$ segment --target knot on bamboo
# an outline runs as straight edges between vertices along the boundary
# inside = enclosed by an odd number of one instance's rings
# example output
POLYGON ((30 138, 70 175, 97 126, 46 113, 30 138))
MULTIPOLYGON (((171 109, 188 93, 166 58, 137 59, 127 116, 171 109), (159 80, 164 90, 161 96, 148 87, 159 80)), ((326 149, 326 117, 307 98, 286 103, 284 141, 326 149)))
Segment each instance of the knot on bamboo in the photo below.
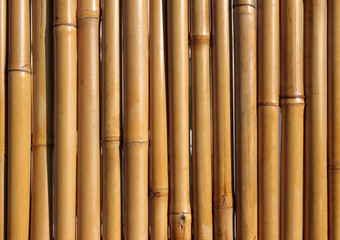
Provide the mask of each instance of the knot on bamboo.
POLYGON ((168 188, 151 188, 150 191, 150 193, 149 193, 152 199, 153 198, 158 198, 167 197, 168 195, 168 188))
POLYGON ((210 44, 210 35, 190 35, 190 42, 191 46, 193 44, 210 44))
POLYGON ((280 100, 280 104, 281 106, 288 105, 305 105, 304 97, 302 96, 296 96, 294 97, 281 97, 280 100))
POLYGON ((233 7, 236 8, 234 7, 247 6, 254 7, 255 9, 255 0, 234 0, 234 1, 233 7))

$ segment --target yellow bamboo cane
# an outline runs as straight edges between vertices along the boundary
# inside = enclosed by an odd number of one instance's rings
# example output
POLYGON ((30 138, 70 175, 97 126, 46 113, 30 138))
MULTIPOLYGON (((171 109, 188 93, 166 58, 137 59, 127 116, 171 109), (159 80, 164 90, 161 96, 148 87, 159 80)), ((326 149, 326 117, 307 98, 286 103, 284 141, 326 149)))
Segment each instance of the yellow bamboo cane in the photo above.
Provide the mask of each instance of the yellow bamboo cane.
POLYGON ((147 0, 127 0, 123 2, 123 39, 124 79, 124 239, 130 240, 139 239, 148 239, 148 138, 148 11, 147 0))
POLYGON ((164 17, 163 14, 163 0, 151 0, 150 3, 150 74, 150 158, 149 169, 150 203, 150 219, 151 239, 159 240, 163 239, 168 240, 168 160, 167 129, 166 100, 165 65, 164 31, 163 26, 164 17))
POLYGON ((280 231, 282 240, 291 239, 297 240, 302 239, 303 231, 303 137, 304 129, 303 125, 304 119, 304 98, 303 75, 303 0, 282 0, 281 5, 281 45, 280 88, 280 103, 282 111, 281 150, 281 220, 281 229, 280 231))
POLYGON ((190 0, 190 41, 191 49, 192 97, 192 114, 193 158, 193 219, 194 239, 213 239, 212 213, 212 191, 211 160, 211 140, 210 85, 210 63, 209 59, 210 49, 209 1, 205 0, 190 0))
POLYGON ((192 219, 191 215, 190 198, 189 167, 189 71, 188 60, 189 62, 188 49, 188 2, 184 0, 168 0, 167 3, 168 42, 168 61, 169 95, 169 131, 170 171, 170 198, 169 213, 170 235, 170 239, 191 239, 191 225, 192 219))
POLYGON ((259 194, 258 198, 259 224, 259 239, 270 240, 279 239, 279 173, 278 166, 279 158, 279 92, 278 88, 279 84, 279 0, 259 0, 258 3, 258 132, 258 181, 259 185, 258 188, 259 194))
POLYGON ((8 216, 7 220, 8 234, 8 239, 29 239, 29 219, 30 197, 30 176, 31 134, 31 78, 30 55, 30 10, 29 1, 21 0, 13 0, 9 2, 9 48, 8 79, 8 119, 9 123, 8 128, 8 154, 9 158, 8 165, 8 216))
POLYGON ((76 147, 77 87, 77 40, 76 17, 76 0, 65 1, 61 0, 54 0, 54 68, 54 79, 55 83, 54 96, 54 131, 54 141, 55 145, 54 152, 54 240, 75 240, 76 189, 76 147))
POLYGON ((101 131, 103 158, 103 240, 120 240, 122 231, 121 216, 121 156, 120 152, 121 146, 121 92, 120 47, 120 0, 103 0, 102 5, 102 87, 101 91, 102 97, 101 107, 102 125, 101 131))
POLYGON ((329 211, 329 240, 336 240, 340 239, 340 163, 340 106, 340 70, 339 66, 340 62, 340 1, 334 0, 329 0, 328 3, 328 75, 328 153, 328 181, 329 185, 328 190, 329 203, 328 201, 329 211))
POLYGON ((52 175, 53 141, 53 31, 52 18, 53 14, 51 1, 41 0, 32 0, 32 23, 33 73, 33 126, 32 149, 33 153, 32 172, 32 186, 30 235, 31 233, 31 239, 48 239, 52 238, 52 216, 51 212, 52 208, 51 203, 52 195, 51 186, 52 175))
POLYGON ((77 238, 93 240, 101 238, 100 221, 100 140, 99 117, 99 25, 100 5, 99 0, 77 0, 77 7, 78 39, 78 132, 78 138, 77 199, 77 238))
POLYGON ((255 15, 255 4, 254 0, 236 0, 234 3, 235 45, 235 124, 236 168, 236 215, 237 239, 257 239, 257 159, 257 133, 256 88, 256 31, 255 26, 256 22, 255 15))
POLYGON ((314 240, 328 239, 327 216, 327 183, 327 121, 326 88, 326 52, 327 4, 327 0, 306 0, 304 3, 304 27, 304 80, 306 96, 305 121, 305 139, 304 143, 305 147, 304 154, 305 160, 304 169, 305 173, 304 184, 304 238, 314 240))

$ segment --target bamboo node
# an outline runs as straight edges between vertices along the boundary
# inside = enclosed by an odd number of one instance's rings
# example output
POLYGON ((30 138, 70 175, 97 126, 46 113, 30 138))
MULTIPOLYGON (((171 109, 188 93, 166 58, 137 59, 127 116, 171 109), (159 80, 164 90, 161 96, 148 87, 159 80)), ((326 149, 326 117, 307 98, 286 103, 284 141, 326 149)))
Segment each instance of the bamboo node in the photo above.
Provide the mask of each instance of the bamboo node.
POLYGON ((233 8, 244 6, 249 6, 255 8, 255 1, 253 0, 235 0, 233 6, 233 8))

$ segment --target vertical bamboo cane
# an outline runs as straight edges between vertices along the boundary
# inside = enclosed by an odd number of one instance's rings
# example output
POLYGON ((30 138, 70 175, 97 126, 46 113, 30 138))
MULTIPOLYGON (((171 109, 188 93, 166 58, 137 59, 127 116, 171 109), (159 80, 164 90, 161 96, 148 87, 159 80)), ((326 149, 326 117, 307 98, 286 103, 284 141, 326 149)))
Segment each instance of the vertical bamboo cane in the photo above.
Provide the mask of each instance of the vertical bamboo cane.
POLYGON ((55 59, 54 66, 55 76, 54 112, 55 110, 54 141, 55 145, 54 152, 54 239, 59 240, 75 240, 76 190, 76 141, 77 93, 77 40, 76 17, 76 0, 71 0, 67 1, 61 0, 54 0, 54 53, 55 59))
POLYGON ((167 0, 168 34, 168 58, 169 98, 169 122, 170 170, 170 198, 169 213, 170 235, 171 239, 191 239, 191 223, 192 219, 191 215, 190 198, 189 165, 189 76, 188 36, 188 2, 185 0, 167 0))
POLYGON ((340 61, 340 1, 334 0, 329 0, 328 3, 328 176, 329 186, 328 190, 329 204, 329 240, 336 240, 340 239, 340 163, 340 106, 340 67, 339 69, 340 61))
POLYGON ((231 141, 231 110, 230 87, 230 58, 229 13, 229 0, 212 0, 212 68, 213 102, 213 117, 214 155, 213 182, 214 190, 213 194, 214 218, 214 239, 225 239, 229 240, 234 239, 233 230, 233 199, 232 176, 231 141))
POLYGON ((99 19, 100 11, 99 0, 77 0, 77 7, 78 39, 78 160, 77 193, 77 237, 80 239, 90 239, 88 240, 100 239, 101 235, 100 224, 100 157, 99 100, 99 19))
POLYGON ((31 139, 31 78, 30 55, 30 10, 29 1, 23 0, 11 0, 9 3, 9 52, 8 78, 8 119, 9 123, 8 130, 8 153, 9 157, 8 170, 8 239, 29 239, 29 219, 30 197, 30 171, 31 139))
POLYGON ((326 0, 305 0, 304 22, 305 26, 304 35, 304 80, 306 96, 305 123, 305 146, 304 153, 305 161, 304 168, 305 173, 304 184, 304 239, 328 239, 327 218, 327 185, 327 125, 326 80, 326 52, 327 4, 326 0))
POLYGON ((256 33, 255 4, 254 0, 234 0, 235 48, 235 114, 236 128, 235 132, 236 156, 236 201, 237 239, 256 239, 257 237, 257 126, 256 95, 256 33))
POLYGON ((101 113, 102 119, 102 127, 101 131, 103 158, 103 240, 120 240, 121 238, 121 173, 121 156, 120 152, 121 146, 121 93, 120 46, 120 22, 119 18, 120 12, 120 0, 103 0, 102 5, 102 88, 101 92, 102 96, 102 109, 101 113))
POLYGON ((155 240, 168 239, 168 161, 167 128, 166 102, 165 67, 164 51, 163 8, 163 0, 151 0, 150 3, 150 158, 149 171, 150 175, 149 179, 150 191, 150 216, 151 238, 155 240))
POLYGON ((210 41, 209 0, 190 0, 190 33, 191 55, 192 65, 191 63, 192 83, 192 118, 193 152, 192 156, 193 166, 193 226, 195 239, 213 239, 212 212, 212 192, 211 159, 211 140, 210 85, 210 41))
POLYGON ((282 0, 281 5, 281 66, 280 101, 282 112, 281 155, 281 240, 292 239, 297 240, 302 239, 303 231, 303 137, 304 129, 303 125, 304 119, 304 101, 303 78, 303 4, 302 0, 282 0))
POLYGON ((33 34, 32 38, 33 56, 33 128, 32 149, 33 153, 32 174, 32 188, 31 211, 31 232, 31 239, 48 239, 52 238, 52 228, 51 201, 52 197, 51 190, 52 171, 53 145, 53 49, 52 2, 44 0, 32 0, 32 22, 33 34))
POLYGON ((259 213, 259 239, 270 240, 275 239, 279 239, 279 172, 278 168, 279 156, 279 89, 279 18, 279 0, 260 0, 258 3, 258 130, 258 175, 259 205, 258 209, 259 213))
POLYGON ((148 138, 148 11, 147 0, 127 0, 123 2, 123 30, 124 86, 124 185, 124 239, 148 239, 148 138))

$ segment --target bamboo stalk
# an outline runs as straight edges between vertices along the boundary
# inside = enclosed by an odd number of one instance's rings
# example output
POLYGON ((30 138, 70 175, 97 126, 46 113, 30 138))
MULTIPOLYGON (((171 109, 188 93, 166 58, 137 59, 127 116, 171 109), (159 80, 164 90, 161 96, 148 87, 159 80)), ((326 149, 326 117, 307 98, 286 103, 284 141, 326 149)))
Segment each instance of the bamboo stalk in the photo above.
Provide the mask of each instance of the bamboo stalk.
POLYGON ((303 231, 303 164, 304 104, 303 73, 303 0, 283 0, 281 3, 281 62, 280 71, 281 75, 280 96, 280 103, 282 111, 281 150, 281 220, 281 239, 302 239, 303 231))
POLYGON ((205 0, 190 0, 190 34, 191 56, 192 90, 192 125, 193 147, 192 159, 193 163, 193 225, 195 239, 213 239, 212 213, 212 191, 211 160, 211 118, 210 107, 210 59, 209 61, 210 48, 209 1, 205 0))
POLYGON ((329 240, 335 240, 340 239, 340 170, 340 117, 340 71, 339 67, 340 61, 340 1, 334 0, 328 0, 328 54, 327 52, 328 59, 328 90, 327 94, 328 98, 328 179, 329 183, 328 187, 329 225, 329 240))
POLYGON ((305 26, 304 35, 304 80, 306 96, 305 121, 305 131, 304 154, 305 160, 304 169, 305 173, 304 184, 304 239, 328 239, 327 216, 327 183, 327 131, 326 74, 326 52, 327 2, 324 0, 306 0, 304 3, 304 22, 305 26))
POLYGON ((189 163, 189 81, 188 31, 188 2, 184 0, 167 0, 168 34, 168 67, 169 89, 169 134, 170 168, 170 198, 169 213, 170 235, 170 239, 191 239, 191 221, 192 223, 190 200, 189 163))
POLYGON ((164 49, 163 8, 163 0, 151 0, 150 3, 150 74, 150 162, 149 166, 150 206, 150 219, 151 239, 168 239, 168 156, 167 131, 166 98, 165 67, 164 49))
POLYGON ((255 4, 254 0, 236 0, 234 3, 234 17, 235 31, 234 35, 235 41, 235 97, 235 124, 236 166, 236 215, 237 239, 255 239, 258 237, 257 228, 257 122, 256 99, 256 33, 255 4))
POLYGON ((146 0, 127 0, 123 2, 123 36, 124 82, 124 181, 124 239, 148 239, 148 93, 148 8, 146 0))
POLYGON ((76 16, 76 0, 67 1, 59 0, 54 0, 54 54, 55 58, 54 67, 55 75, 54 114, 55 119, 54 132, 54 141, 55 145, 54 152, 54 239, 59 240, 75 240, 75 232, 76 196, 76 151, 77 95, 77 39, 76 16))
POLYGON ((231 113, 230 78, 230 58, 229 13, 229 0, 212 0, 212 75, 213 97, 213 144, 214 150, 213 161, 213 184, 214 192, 213 190, 214 236, 215 239, 234 239, 233 228, 233 199, 232 176, 231 141, 231 113))
POLYGON ((120 0, 104 0, 102 4, 102 87, 101 91, 102 95, 102 109, 101 113, 102 119, 102 127, 101 131, 103 158, 103 240, 120 240, 122 232, 121 215, 121 146, 121 98, 120 47, 120 0))
POLYGON ((8 119, 9 123, 8 128, 8 154, 9 158, 8 165, 8 226, 8 239, 29 239, 29 219, 30 197, 30 165, 31 143, 31 82, 30 51, 30 10, 29 1, 21 0, 13 0, 9 2, 9 48, 8 79, 8 119))
POLYGON ((100 239, 101 235, 100 222, 100 153, 99 96, 99 24, 100 6, 99 0, 77 0, 78 43, 78 137, 77 199, 77 237, 80 239, 100 239))
POLYGON ((270 240, 275 239, 279 239, 279 174, 278 166, 279 160, 279 82, 279 0, 262 0, 258 2, 258 132, 258 179, 259 184, 258 188, 259 194, 258 198, 259 230, 259 239, 270 240))
POLYGON ((31 239, 49 239, 53 237, 52 233, 52 216, 51 212, 52 208, 51 202, 52 196, 51 186, 52 175, 53 143, 53 58, 52 5, 51 1, 35 0, 32 3, 32 22, 33 34, 32 38, 33 56, 33 126, 32 149, 33 154, 32 173, 32 187, 31 210, 31 232, 30 230, 31 239))

